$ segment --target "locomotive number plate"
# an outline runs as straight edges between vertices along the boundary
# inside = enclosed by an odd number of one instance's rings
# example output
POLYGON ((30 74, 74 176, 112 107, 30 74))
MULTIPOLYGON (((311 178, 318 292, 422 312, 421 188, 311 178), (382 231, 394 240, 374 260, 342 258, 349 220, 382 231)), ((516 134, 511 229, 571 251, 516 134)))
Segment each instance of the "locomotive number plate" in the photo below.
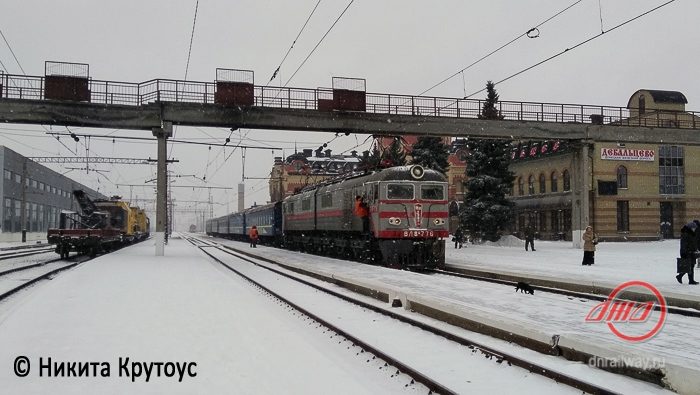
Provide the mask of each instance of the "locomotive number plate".
POLYGON ((403 237, 435 237, 435 235, 434 231, 430 230, 406 230, 404 231, 403 232, 403 237))

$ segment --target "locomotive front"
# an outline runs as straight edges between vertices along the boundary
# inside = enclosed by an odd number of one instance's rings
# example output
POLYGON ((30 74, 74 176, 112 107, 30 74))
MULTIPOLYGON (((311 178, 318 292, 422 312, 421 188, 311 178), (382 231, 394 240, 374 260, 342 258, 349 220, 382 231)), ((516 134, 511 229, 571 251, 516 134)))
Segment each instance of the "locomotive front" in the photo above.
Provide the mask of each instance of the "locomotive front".
POLYGON ((445 262, 445 238, 449 237, 448 220, 447 183, 443 175, 433 170, 426 170, 419 166, 410 166, 375 184, 376 204, 371 206, 374 233, 385 264, 406 268, 432 268, 443 267, 445 262))

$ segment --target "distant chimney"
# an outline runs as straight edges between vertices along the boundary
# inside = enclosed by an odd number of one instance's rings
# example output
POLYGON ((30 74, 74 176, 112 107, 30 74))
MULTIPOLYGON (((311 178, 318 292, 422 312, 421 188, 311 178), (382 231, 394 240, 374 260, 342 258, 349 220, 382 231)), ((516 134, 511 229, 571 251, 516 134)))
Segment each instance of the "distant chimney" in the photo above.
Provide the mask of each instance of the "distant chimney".
POLYGON ((357 152, 358 151, 354 150, 352 151, 351 152, 351 156, 353 157, 357 157, 357 152))
POLYGON ((312 156, 313 150, 311 149, 304 149, 303 152, 304 157, 306 157, 307 158, 312 156))
POLYGON ((369 157, 370 152, 368 151, 363 151, 363 158, 366 159, 369 157))
POLYGON ((327 149, 323 152, 325 152, 325 156, 329 158, 331 157, 332 150, 331 149, 327 149))
POLYGON ((282 157, 274 157, 274 164, 277 165, 281 165, 283 162, 282 157))
POLYGON ((323 154, 321 149, 317 149, 315 152, 316 155, 314 156, 319 157, 323 157, 323 154))

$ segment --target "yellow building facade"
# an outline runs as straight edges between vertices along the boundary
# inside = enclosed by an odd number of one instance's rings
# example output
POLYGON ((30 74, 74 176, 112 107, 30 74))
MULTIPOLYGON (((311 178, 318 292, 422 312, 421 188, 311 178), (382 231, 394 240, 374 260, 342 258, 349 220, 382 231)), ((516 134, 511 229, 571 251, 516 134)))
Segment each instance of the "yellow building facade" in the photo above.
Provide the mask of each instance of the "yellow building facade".
MULTIPOLYGON (((560 142, 564 146, 555 153, 551 152, 552 142, 525 142, 515 149, 512 156, 511 169, 517 176, 510 197, 517 207, 512 229, 518 235, 529 225, 533 225, 542 239, 571 239, 571 213, 581 202, 572 188, 577 188, 572 180, 581 163, 587 163, 584 180, 589 192, 589 223, 602 239, 622 241, 643 240, 678 237, 680 228, 687 222, 700 217, 700 147, 670 144, 648 144, 595 142, 560 142), (581 144, 587 144, 588 160, 580 161, 581 144), (550 152, 540 152, 545 145, 550 152)), ((681 92, 640 90, 631 97, 628 103, 630 118, 621 123, 666 127, 700 127, 700 118, 685 112, 686 99, 681 92)))

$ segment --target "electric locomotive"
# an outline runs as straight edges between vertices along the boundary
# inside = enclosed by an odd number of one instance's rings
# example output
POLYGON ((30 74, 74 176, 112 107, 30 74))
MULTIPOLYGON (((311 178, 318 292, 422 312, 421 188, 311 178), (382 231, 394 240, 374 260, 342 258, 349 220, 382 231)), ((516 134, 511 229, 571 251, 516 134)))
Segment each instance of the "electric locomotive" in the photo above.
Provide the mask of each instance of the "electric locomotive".
POLYGON ((446 177, 440 173, 415 165, 390 168, 370 174, 362 174, 334 180, 308 187, 282 201, 249 209, 210 220, 206 225, 207 234, 227 238, 246 240, 249 228, 255 224, 261 233, 261 242, 306 252, 408 269, 424 269, 444 266, 445 240, 449 233, 446 177), (370 231, 363 230, 362 219, 354 214, 354 204, 356 196, 361 196, 368 206, 370 214, 370 231))
POLYGON ((408 269, 418 269, 444 267, 445 245, 444 238, 448 237, 447 183, 444 174, 415 165, 389 168, 378 172, 309 188, 284 200, 282 204, 283 212, 284 245, 294 249, 408 269), (370 217, 370 228, 368 233, 363 231, 362 219, 353 214, 353 206, 356 196, 361 196, 369 207, 370 217))

